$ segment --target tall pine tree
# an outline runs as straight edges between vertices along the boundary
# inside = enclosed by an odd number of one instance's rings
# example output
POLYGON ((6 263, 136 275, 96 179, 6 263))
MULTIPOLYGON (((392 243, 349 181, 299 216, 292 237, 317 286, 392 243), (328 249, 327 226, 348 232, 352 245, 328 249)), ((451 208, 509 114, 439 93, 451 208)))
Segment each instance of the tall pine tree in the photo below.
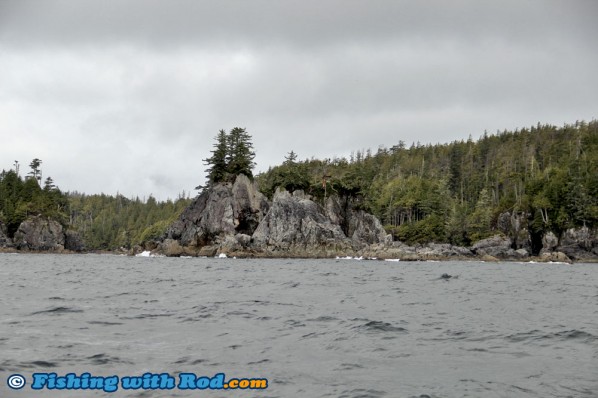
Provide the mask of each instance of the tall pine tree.
POLYGON ((251 140, 251 136, 246 132, 246 129, 235 127, 228 135, 224 130, 220 130, 219 134, 215 137, 214 151, 211 151, 212 156, 203 160, 209 168, 205 170, 207 173, 207 185, 209 186, 220 182, 233 180, 238 174, 243 174, 253 179, 252 170, 256 164, 253 161, 255 154, 251 140))

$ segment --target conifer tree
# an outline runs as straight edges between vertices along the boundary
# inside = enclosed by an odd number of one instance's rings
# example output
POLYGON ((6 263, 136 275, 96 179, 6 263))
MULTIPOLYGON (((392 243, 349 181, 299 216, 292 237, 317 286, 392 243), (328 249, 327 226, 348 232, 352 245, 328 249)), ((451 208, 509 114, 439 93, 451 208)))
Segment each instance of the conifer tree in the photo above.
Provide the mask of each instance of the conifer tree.
POLYGON ((212 155, 210 158, 204 159, 204 162, 210 167, 204 171, 207 171, 208 186, 226 180, 228 172, 228 136, 225 130, 220 130, 218 134, 215 138, 216 142, 214 145, 215 150, 211 151, 212 155))
POLYGON ((246 129, 237 127, 232 129, 228 137, 228 173, 234 176, 241 174, 243 174, 251 178, 253 177, 252 170, 256 164, 253 161, 255 154, 251 140, 251 136, 246 131, 246 129))

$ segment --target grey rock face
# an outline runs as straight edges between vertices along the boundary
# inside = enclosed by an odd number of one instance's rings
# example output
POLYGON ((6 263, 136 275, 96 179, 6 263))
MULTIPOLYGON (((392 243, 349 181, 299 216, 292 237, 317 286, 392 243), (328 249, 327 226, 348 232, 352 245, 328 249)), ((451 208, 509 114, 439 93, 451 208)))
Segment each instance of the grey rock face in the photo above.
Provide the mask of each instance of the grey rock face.
POLYGON ((326 215, 333 224, 339 225, 347 237, 351 239, 356 248, 374 244, 388 244, 392 243, 392 236, 387 234, 379 220, 373 215, 361 210, 353 210, 351 204, 345 200, 341 200, 338 196, 334 195, 327 199, 325 211, 326 215))
POLYGON ((295 248, 302 248, 333 245, 341 243, 348 244, 348 240, 338 224, 332 224, 322 209, 314 202, 306 198, 302 191, 297 191, 292 195, 285 190, 278 190, 274 195, 272 206, 252 236, 253 244, 261 249, 288 250, 295 248))
POLYGON ((558 245, 558 239, 554 233, 552 232, 547 232, 542 238, 542 249, 540 253, 541 254, 548 252, 554 251, 555 249, 558 245))
POLYGON ((527 227, 527 221, 528 213, 517 213, 511 214, 510 212, 506 212, 500 214, 497 220, 497 228, 512 240, 512 246, 516 249, 522 249, 520 248, 530 249, 531 245, 529 234, 527 227))
POLYGON ((251 182, 246 176, 240 175, 236 179, 234 184, 218 184, 202 193, 181 215, 177 221, 167 230, 166 238, 180 241, 181 245, 200 247, 222 241, 229 235, 234 235, 238 233, 252 234, 268 210, 268 202, 264 195, 259 192, 256 184, 251 182))
POLYGON ((12 241, 8 236, 8 234, 6 226, 3 222, 0 221, 0 248, 6 248, 14 246, 12 241))
POLYGON ((14 235, 14 244, 18 249, 59 251, 64 249, 65 239, 65 235, 62 226, 56 221, 41 217, 35 216, 23 221, 14 235))
POLYGON ((580 260, 592 258, 598 255, 598 231, 593 231, 586 227, 580 227, 582 228, 569 229, 562 234, 560 244, 556 249, 572 259, 576 260, 580 260))
POLYGON ((65 249, 77 252, 80 252, 86 249, 85 248, 81 236, 75 231, 68 230, 65 232, 65 236, 64 245, 65 249))
POLYGON ((353 211, 349 221, 349 235, 355 245, 366 245, 383 243, 384 244, 390 244, 392 241, 392 236, 387 234, 379 220, 374 215, 367 213, 362 210, 357 211, 353 211))
POLYGON ((492 237, 478 241, 472 246, 471 250, 475 253, 479 255, 486 255, 498 258, 508 258, 517 256, 515 252, 511 247, 512 243, 511 240, 505 237, 496 235, 492 237))

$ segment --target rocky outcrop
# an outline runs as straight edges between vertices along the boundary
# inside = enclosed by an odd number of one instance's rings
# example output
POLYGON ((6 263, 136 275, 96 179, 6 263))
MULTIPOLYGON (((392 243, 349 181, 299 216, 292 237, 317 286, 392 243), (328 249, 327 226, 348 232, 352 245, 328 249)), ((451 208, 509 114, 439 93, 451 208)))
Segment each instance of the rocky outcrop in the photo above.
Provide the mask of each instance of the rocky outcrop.
POLYGON ((327 257, 345 254, 353 254, 372 245, 386 245, 391 243, 391 237, 387 234, 377 218, 361 210, 354 210, 345 199, 343 205, 338 197, 329 198, 325 207, 320 206, 301 190, 290 193, 283 189, 277 190, 271 204, 257 189, 257 185, 244 176, 238 176, 234 184, 226 183, 217 184, 201 194, 168 229, 155 251, 169 256, 188 255, 208 256, 224 254, 228 256, 305 257, 327 257))
POLYGON ((567 229, 562 235, 559 244, 555 249, 573 260, 580 261, 595 259, 598 255, 598 231, 592 231, 587 226, 575 229, 567 229))
POLYGON ((12 248, 13 244, 12 240, 8 237, 8 233, 6 225, 2 222, 0 220, 0 248, 12 248))
POLYGON ((515 250, 520 249, 524 249, 531 253, 531 241, 528 229, 527 227, 529 214, 527 213, 516 213, 504 212, 499 215, 497 219, 497 226, 498 230, 511 240, 511 247, 515 250))
POLYGON ((65 243, 65 235, 62 227, 57 221, 39 216, 34 216, 22 222, 15 233, 13 241, 15 246, 21 250, 50 251, 63 251, 65 243))
POLYGON ((542 248, 540 252, 540 256, 541 255, 547 252, 551 252, 555 250, 558 245, 558 239, 556 235, 552 232, 548 231, 550 232, 545 233, 543 237, 542 238, 542 248))
POLYGON ((374 244, 390 244, 392 241, 392 236, 386 232, 379 220, 373 215, 358 209, 356 210, 350 200, 346 198, 342 199, 335 195, 333 195, 326 200, 325 213, 331 223, 340 226, 346 236, 351 239, 353 246, 358 249, 374 244))
POLYGON ((292 194, 283 189, 279 189, 275 194, 270 209, 252 236, 252 246, 258 250, 272 253, 283 252, 299 256, 320 253, 326 249, 340 251, 350 249, 351 241, 347 238, 338 224, 332 223, 320 206, 311 200, 301 191, 296 191, 292 194))
POLYGON ((81 252, 85 250, 85 246, 81 237, 76 231, 68 230, 65 232, 64 247, 67 250, 77 252, 81 252))
POLYGON ((553 252, 545 252, 540 255, 539 260, 545 262, 553 262, 570 263, 572 262, 570 258, 565 254, 559 251, 555 251, 553 252))
POLYGON ((446 244, 431 243, 426 245, 410 246, 400 242, 396 241, 389 244, 383 244, 371 245, 359 253, 367 258, 390 259, 399 259, 405 261, 445 260, 471 259, 474 255, 470 249, 463 247, 446 244))
POLYGON ((252 234, 268 210, 269 205, 265 196, 258 191, 257 184, 250 181, 245 175, 239 175, 233 184, 227 183, 220 183, 208 189, 196 198, 188 208, 184 210, 178 220, 169 227, 166 233, 166 239, 176 240, 183 246, 194 247, 198 249, 204 246, 223 242, 227 236, 238 234, 252 234))
POLYGON ((512 248, 512 244, 511 240, 503 236, 497 235, 479 241, 474 244, 471 248, 472 252, 478 255, 483 256, 491 256, 497 258, 512 258, 517 256, 515 252, 512 248))
POLYGON ((438 243, 410 246, 400 242, 394 242, 376 217, 360 209, 359 203, 353 199, 331 195, 322 206, 301 190, 290 193, 283 189, 277 190, 271 203, 257 190, 257 185, 244 176, 238 176, 234 183, 219 183, 204 192, 181 214, 179 219, 169 227, 166 234, 156 245, 156 251, 171 256, 189 255, 216 256, 223 254, 230 256, 293 257, 321 257, 350 256, 370 258, 413 260, 481 259, 485 261, 515 260, 557 261, 562 262, 584 260, 598 257, 597 234, 586 229, 569 230, 559 239, 553 233, 530 235, 528 227, 528 214, 505 212, 498 217, 497 224, 501 234, 481 240, 469 248, 438 243))

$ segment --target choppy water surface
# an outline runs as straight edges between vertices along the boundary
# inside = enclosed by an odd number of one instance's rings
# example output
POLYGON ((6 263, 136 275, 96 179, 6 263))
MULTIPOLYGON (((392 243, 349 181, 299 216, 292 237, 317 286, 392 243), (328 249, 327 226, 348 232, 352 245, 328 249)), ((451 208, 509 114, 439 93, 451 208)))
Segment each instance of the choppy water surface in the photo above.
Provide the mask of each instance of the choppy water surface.
POLYGON ((598 397, 598 265, 437 262, 420 263, 337 260, 265 260, 145 258, 91 255, 0 255, 0 397, 200 396, 229 397, 598 397), (176 374, 186 372, 211 376, 222 371, 227 377, 268 378, 269 389, 261 391, 123 391, 110 394, 100 391, 58 391, 8 390, 6 378, 16 372, 28 377, 36 372, 131 376, 147 372, 176 374), (440 278, 443 273, 455 276, 448 280, 440 278))

